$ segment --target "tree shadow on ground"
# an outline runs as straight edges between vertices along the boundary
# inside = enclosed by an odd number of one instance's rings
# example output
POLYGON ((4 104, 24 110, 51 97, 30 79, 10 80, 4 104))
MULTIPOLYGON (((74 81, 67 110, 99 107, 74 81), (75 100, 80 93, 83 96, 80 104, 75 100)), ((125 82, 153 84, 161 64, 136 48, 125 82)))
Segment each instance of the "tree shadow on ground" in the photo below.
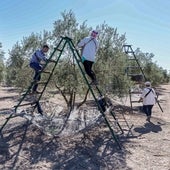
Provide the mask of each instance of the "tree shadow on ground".
POLYGON ((157 87, 153 89, 155 89, 158 96, 164 94, 167 89, 165 88, 163 88, 160 86, 157 87))
POLYGON ((17 100, 15 99, 19 96, 17 95, 10 95, 12 96, 0 97, 0 101, 9 100, 17 100))
POLYGON ((72 170, 76 169, 83 170, 88 170, 94 169, 92 170, 107 169, 131 169, 127 167, 126 160, 126 152, 117 148, 117 144, 115 143, 114 142, 112 138, 108 138, 110 132, 104 132, 106 133, 101 133, 96 135, 92 137, 88 134, 85 135, 83 139, 78 142, 75 143, 71 149, 67 150, 60 155, 60 158, 54 165, 52 169, 54 170, 59 169, 68 170, 66 169, 72 170))
POLYGON ((30 124, 28 121, 27 122, 11 129, 12 130, 8 131, 8 135, 7 136, 2 134, 2 131, 1 134, 1 146, 3 146, 4 147, 0 147, 0 156, 2 156, 0 160, 0 163, 3 164, 10 160, 11 162, 9 167, 7 168, 12 169, 15 167, 15 166, 17 162, 20 152, 22 149, 27 132, 27 129, 30 124), (11 155, 10 151, 11 149, 12 151, 14 147, 15 148, 13 153, 11 155), (5 152, 5 155, 3 154, 2 150, 6 151, 5 152), (16 150, 15 146, 16 147, 18 148, 16 150), (11 143, 12 141, 12 145, 11 143))
MULTIPOLYGON (((21 167, 24 169, 40 169, 36 167, 38 163, 46 162, 50 163, 50 167, 46 167, 54 170, 59 169, 68 170, 77 169, 81 170, 86 169, 86 170, 91 169, 95 170, 104 169, 122 169, 131 170, 131 168, 128 168, 126 162, 126 151, 118 149, 118 147, 112 137, 111 139, 110 131, 104 131, 99 127, 94 128, 90 131, 83 133, 70 137, 51 137, 46 135, 36 127, 28 122, 22 123, 19 125, 4 131, 3 136, 3 141, 5 145, 6 150, 4 151, 9 154, 2 154, 2 147, 0 150, 1 162, 0 168, 9 169, 16 169, 21 167)), ((123 142, 129 142, 125 140, 121 143, 124 144, 123 142)))
POLYGON ((2 90, 8 94, 12 94, 11 95, 3 97, 0 97, 0 100, 11 99, 12 100, 16 100, 14 99, 18 98, 19 95, 18 94, 22 91, 20 89, 11 87, 7 87, 4 89, 2 90))

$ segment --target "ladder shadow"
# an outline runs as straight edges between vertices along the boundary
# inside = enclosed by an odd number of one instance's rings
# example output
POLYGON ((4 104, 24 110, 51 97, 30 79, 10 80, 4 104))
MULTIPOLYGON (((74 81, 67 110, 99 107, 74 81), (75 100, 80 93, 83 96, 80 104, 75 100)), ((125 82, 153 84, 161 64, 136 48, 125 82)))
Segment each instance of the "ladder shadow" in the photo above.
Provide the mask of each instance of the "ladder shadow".
MULTIPOLYGON (((113 155, 120 151, 117 148, 117 144, 113 143, 113 139, 107 139, 110 134, 109 132, 95 136, 94 139, 89 139, 92 145, 82 145, 83 143, 82 141, 75 143, 75 147, 69 148, 65 150, 63 154, 60 154, 59 158, 57 153, 62 153, 63 148, 60 148, 60 139, 54 137, 49 140, 44 140, 44 135, 40 130, 41 134, 31 137, 32 130, 28 128, 31 122, 27 121, 23 124, 13 128, 10 128, 7 133, 10 135, 6 137, 7 144, 12 142, 6 151, 8 151, 12 149, 14 152, 6 158, 5 157, 2 163, 11 162, 6 164, 11 169, 16 168, 17 169, 20 163, 20 157, 24 157, 23 152, 25 151, 30 153, 30 155, 27 159, 29 162, 30 166, 39 162, 46 159, 51 162, 63 162, 60 164, 54 165, 54 170, 58 167, 62 168, 65 163, 66 169, 73 166, 79 167, 84 166, 88 167, 87 163, 89 159, 88 155, 91 155, 92 159, 91 165, 88 165, 92 168, 96 167, 103 167, 103 165, 111 164, 111 166, 116 166, 119 164, 114 162, 120 162, 119 165, 120 166, 126 167, 126 163, 125 159, 120 158, 125 156, 123 152, 119 159, 119 157, 113 155), (105 147, 104 151, 102 152, 102 156, 97 155, 100 147, 105 147), (105 160, 106 156, 110 158, 113 157, 115 161, 108 162, 111 159, 105 160), (100 144, 99 148, 95 146, 98 145, 98 141, 100 144), (70 160, 70 157, 74 155, 74 158, 70 160), (81 161, 81 164, 78 163, 81 161), (108 155, 108 151, 110 152, 108 155), (91 154, 92 151, 92 156, 91 154)), ((71 139, 67 139, 68 141, 71 139)))
MULTIPOLYGON (((14 127, 4 131, 6 149, 5 151, 9 154, 4 155, 3 160, 0 162, 10 169, 17 169, 21 164, 25 164, 32 169, 37 163, 41 163, 44 160, 53 164, 52 169, 84 169, 99 169, 109 167, 113 167, 118 168, 127 169, 126 157, 127 151, 118 149, 116 142, 110 137, 110 131, 102 131, 102 129, 98 132, 99 127, 97 126, 88 131, 79 133, 74 136, 68 138, 66 137, 62 138, 58 137, 50 137, 46 135, 39 129, 28 121, 25 121, 14 127), (12 150, 14 152, 8 152, 12 150)), ((122 145, 128 141, 129 140, 123 140, 122 145)))
MULTIPOLYGON (((2 164, 8 161, 10 161, 11 162, 9 167, 7 168, 12 169, 17 166, 16 165, 16 164, 24 143, 30 122, 29 121, 25 121, 27 122, 23 122, 25 123, 10 129, 7 133, 9 133, 9 135, 8 136, 4 135, 7 137, 2 137, 3 136, 1 133, 2 140, 6 142, 4 144, 6 145, 5 150, 6 151, 6 155, 3 155, 3 159, 1 159, 0 163, 2 163, 2 164), (10 154, 9 150, 12 148, 17 147, 18 145, 18 149, 16 149, 14 153, 10 154), (15 144, 9 145, 9 142, 15 140, 17 138, 19 138, 19 141, 18 139, 13 143, 15 144)), ((0 153, 2 153, 1 151, 5 149, 0 147, 0 153)))
POLYGON ((9 149, 9 144, 8 144, 6 139, 4 137, 2 133, 0 133, 0 165, 2 163, 7 159, 8 159, 10 154, 9 149))

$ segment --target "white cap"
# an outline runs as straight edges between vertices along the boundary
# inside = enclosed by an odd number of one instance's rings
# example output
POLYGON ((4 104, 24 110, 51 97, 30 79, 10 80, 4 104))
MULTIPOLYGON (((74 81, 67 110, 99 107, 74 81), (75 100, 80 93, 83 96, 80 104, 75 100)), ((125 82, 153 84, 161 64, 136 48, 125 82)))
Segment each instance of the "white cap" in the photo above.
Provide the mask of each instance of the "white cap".
POLYGON ((151 82, 147 81, 145 83, 146 86, 151 86, 151 82))

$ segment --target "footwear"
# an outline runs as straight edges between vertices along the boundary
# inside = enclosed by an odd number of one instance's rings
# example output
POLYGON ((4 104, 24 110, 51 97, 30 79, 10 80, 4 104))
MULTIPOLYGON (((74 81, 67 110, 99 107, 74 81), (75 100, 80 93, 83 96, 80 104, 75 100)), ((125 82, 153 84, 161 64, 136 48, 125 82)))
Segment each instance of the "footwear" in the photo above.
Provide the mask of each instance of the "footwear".
POLYGON ((98 82, 95 80, 91 80, 93 81, 89 84, 92 85, 98 85, 98 82))
POLYGON ((146 121, 150 122, 150 120, 151 116, 147 116, 147 117, 146 121))
POLYGON ((38 113, 42 115, 43 115, 43 111, 39 111, 38 113))

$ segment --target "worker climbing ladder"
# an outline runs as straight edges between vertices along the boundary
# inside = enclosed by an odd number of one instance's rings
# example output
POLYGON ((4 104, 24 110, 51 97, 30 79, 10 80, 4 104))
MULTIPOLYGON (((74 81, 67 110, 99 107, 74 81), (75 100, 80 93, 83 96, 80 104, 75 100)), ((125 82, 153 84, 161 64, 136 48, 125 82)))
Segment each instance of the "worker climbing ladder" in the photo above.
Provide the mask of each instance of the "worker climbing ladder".
MULTIPOLYGON (((6 120, 6 121, 1 128, 0 131, 2 131, 4 127, 11 118, 15 117, 17 113, 22 113, 22 110, 26 109, 31 107, 33 109, 31 110, 33 113, 36 108, 40 114, 44 114, 40 111, 42 111, 40 103, 40 101, 45 90, 53 75, 55 69, 66 46, 67 45, 70 49, 73 56, 77 64, 90 91, 93 97, 102 116, 111 133, 112 137, 115 141, 120 149, 121 149, 121 145, 118 136, 114 131, 112 125, 108 119, 110 117, 106 116, 106 112, 108 112, 108 108, 109 106, 102 93, 98 87, 97 85, 91 85, 85 75, 84 70, 82 66, 80 54, 73 43, 72 39, 68 37, 61 37, 61 38, 57 46, 54 50, 50 56, 48 61, 45 64, 42 70, 39 74, 48 74, 48 79, 44 82, 40 82, 32 81, 26 92, 23 95, 16 106, 14 106, 14 112, 10 114, 10 115, 6 120), (39 93, 35 94, 31 94, 32 87, 36 84, 36 83, 41 84, 42 89, 39 93), (51 71, 49 72, 46 71, 46 68, 50 61, 53 61, 53 66, 51 66, 51 71), (30 101, 32 102, 28 102, 27 103, 26 98, 31 95, 33 96, 33 100, 30 101), (58 56, 55 58, 53 57, 58 56), (97 90, 97 95, 96 93, 97 90)), ((109 113, 116 122, 119 128, 122 132, 123 134, 123 130, 120 125, 115 115, 113 110, 110 110, 109 113)))

